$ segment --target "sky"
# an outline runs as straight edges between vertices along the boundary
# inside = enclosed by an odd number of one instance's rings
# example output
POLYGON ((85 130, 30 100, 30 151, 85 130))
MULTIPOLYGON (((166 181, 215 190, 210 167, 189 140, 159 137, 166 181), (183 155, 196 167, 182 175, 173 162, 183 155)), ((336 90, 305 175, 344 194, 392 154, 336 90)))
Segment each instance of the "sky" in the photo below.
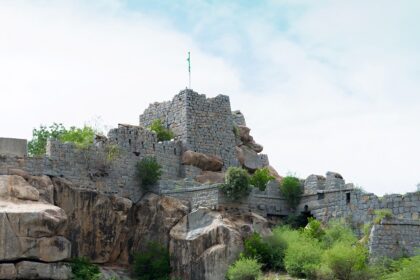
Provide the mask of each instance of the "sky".
POLYGON ((188 85, 187 52, 191 52, 193 90, 211 97, 221 94, 230 95, 232 110, 241 109, 256 141, 263 145, 272 165, 283 175, 292 174, 305 178, 311 174, 324 174, 328 171, 339 172, 349 182, 379 195, 414 191, 420 180, 420 50, 420 1, 354 0, 350 1, 328 0, 207 1, 201 0, 160 1, 98 0, 86 1, 0 0, 0 137, 31 138, 32 128, 57 122, 69 126, 91 125, 106 130, 121 123, 138 124, 138 116, 152 102, 169 100, 188 85))

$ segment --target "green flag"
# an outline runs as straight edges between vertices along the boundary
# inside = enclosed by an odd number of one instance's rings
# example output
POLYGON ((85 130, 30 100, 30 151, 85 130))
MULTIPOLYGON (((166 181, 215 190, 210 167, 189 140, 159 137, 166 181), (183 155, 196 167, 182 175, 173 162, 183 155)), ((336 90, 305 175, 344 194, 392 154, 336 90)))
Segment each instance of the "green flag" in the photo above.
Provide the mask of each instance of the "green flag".
POLYGON ((188 52, 188 59, 187 57, 188 65, 188 70, 190 74, 191 72, 191 65, 190 56, 190 52, 188 52))

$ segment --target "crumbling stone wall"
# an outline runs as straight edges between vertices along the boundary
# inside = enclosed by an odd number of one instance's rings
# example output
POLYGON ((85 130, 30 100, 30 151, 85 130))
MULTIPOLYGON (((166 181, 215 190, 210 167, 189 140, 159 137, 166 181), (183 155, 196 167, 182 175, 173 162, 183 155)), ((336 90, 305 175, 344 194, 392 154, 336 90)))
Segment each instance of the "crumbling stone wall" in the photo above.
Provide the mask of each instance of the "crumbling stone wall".
POLYGON ((407 256, 414 256, 420 252, 420 221, 390 219, 392 220, 383 219, 381 223, 373 226, 371 232, 369 242, 369 246, 370 258, 374 260, 381 257, 396 258, 407 256))
POLYGON ((27 140, 25 139, 5 138, 0 137, 0 155, 5 155, 20 156, 22 157, 27 155, 27 140))

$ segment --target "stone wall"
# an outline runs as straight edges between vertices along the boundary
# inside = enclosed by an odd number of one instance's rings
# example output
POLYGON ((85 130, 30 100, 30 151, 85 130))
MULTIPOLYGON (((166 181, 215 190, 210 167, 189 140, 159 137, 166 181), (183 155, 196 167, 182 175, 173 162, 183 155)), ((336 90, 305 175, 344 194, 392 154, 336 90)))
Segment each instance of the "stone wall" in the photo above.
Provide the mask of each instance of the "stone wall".
POLYGON ((420 253, 420 221, 407 220, 383 219, 381 223, 373 226, 371 232, 369 242, 369 246, 370 258, 374 260, 381 257, 396 258, 407 256, 413 256, 420 253))
POLYGON ((208 98, 191 90, 183 90, 170 101, 151 104, 140 117, 140 125, 147 127, 156 119, 161 119, 166 127, 170 128, 174 133, 177 139, 181 140, 186 150, 191 150, 205 154, 218 155, 223 159, 225 168, 238 165, 235 154, 235 149, 236 143, 233 131, 233 118, 230 105, 229 96, 219 95, 213 98, 208 98))
POLYGON ((0 136, 0 155, 7 155, 18 156, 22 157, 27 155, 27 140, 25 139, 5 138, 1 138, 0 136))

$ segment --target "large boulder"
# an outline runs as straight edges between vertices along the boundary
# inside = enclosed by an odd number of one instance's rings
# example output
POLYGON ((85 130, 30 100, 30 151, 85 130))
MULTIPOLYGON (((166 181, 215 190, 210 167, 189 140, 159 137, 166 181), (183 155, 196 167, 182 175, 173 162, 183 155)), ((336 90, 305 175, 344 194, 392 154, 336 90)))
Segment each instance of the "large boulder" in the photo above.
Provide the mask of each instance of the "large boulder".
POLYGON ((221 214, 205 208, 201 208, 184 217, 170 232, 170 250, 171 266, 173 269, 173 276, 184 280, 197 279, 209 280, 212 279, 217 280, 224 279, 228 266, 231 263, 238 257, 243 247, 243 243, 241 235, 232 222, 223 218, 221 214))
POLYGON ((261 168, 265 167, 266 165, 267 164, 259 154, 247 146, 243 145, 239 147, 236 147, 236 153, 239 163, 245 168, 253 172, 254 171, 261 168))
POLYGON ((58 207, 43 202, 35 201, 38 191, 27 183, 23 177, 16 175, 2 175, 0 179, 0 261, 15 261, 21 259, 27 259, 38 260, 46 262, 55 262, 70 258, 70 242, 61 235, 64 227, 67 221, 67 217, 64 211, 58 207))
POLYGON ((2 175, 0 178, 0 198, 6 199, 15 198, 23 200, 27 200, 38 201, 39 199, 39 194, 38 190, 29 184, 23 177, 16 175, 2 175))
POLYGON ((192 279, 215 280, 224 279, 229 265, 236 260, 243 248, 243 240, 248 237, 254 232, 258 232, 264 236, 270 234, 269 226, 266 219, 254 213, 242 212, 212 211, 206 208, 200 208, 182 218, 178 224, 171 229, 170 234, 170 246, 169 246, 171 262, 174 277, 186 280, 192 279))
POLYGON ((239 135, 240 139, 245 146, 249 147, 249 148, 257 153, 259 153, 263 151, 263 146, 255 142, 255 141, 251 135, 250 134, 250 128, 247 127, 243 125, 239 125, 238 128, 239 135))
POLYGON ((214 184, 217 183, 224 183, 225 173, 223 172, 204 171, 203 171, 200 175, 196 176, 195 179, 196 181, 203 184, 206 183, 214 184))
POLYGON ((187 165, 192 165, 197 167, 205 171, 219 171, 222 169, 223 165, 223 161, 219 156, 213 155, 209 155, 189 150, 183 153, 182 158, 182 164, 187 165))

